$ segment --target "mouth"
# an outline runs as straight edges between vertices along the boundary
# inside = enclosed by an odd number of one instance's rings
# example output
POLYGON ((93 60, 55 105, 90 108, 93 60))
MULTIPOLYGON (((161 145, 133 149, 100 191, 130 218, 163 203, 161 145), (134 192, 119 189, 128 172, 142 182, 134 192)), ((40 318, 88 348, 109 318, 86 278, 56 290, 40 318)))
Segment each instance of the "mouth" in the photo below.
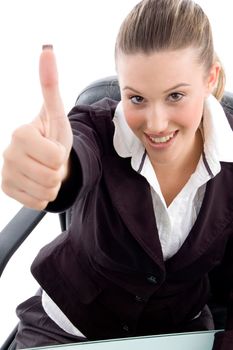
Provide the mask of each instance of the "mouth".
POLYGON ((178 132, 179 131, 175 131, 165 136, 157 137, 156 136, 148 135, 147 136, 151 142, 157 145, 162 144, 160 145, 168 143, 173 139, 174 139, 174 138, 178 132))

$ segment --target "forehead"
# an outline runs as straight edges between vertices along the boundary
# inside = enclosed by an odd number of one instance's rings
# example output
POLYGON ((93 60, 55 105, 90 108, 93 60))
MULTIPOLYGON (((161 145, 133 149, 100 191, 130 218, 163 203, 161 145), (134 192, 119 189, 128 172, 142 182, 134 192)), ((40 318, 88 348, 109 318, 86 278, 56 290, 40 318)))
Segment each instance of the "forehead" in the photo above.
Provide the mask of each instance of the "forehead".
POLYGON ((168 51, 154 52, 150 54, 139 53, 133 54, 127 54, 119 53, 117 60, 117 71, 120 83, 121 84, 140 84, 144 83, 149 84, 156 81, 157 86, 159 84, 166 88, 167 85, 182 81, 194 81, 198 79, 203 79, 204 73, 203 67, 198 63, 196 50, 193 48, 187 48, 182 50, 168 51))

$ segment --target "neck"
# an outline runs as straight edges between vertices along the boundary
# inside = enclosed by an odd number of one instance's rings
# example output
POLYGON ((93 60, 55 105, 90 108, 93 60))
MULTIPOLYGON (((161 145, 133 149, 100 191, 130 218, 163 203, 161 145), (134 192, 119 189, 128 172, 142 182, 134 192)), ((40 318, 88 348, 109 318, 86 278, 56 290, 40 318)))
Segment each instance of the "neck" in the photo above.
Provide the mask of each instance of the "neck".
POLYGON ((201 133, 202 132, 198 129, 194 138, 192 142, 189 147, 186 148, 186 152, 185 150, 182 155, 179 159, 176 159, 168 164, 163 164, 153 163, 153 161, 152 160, 152 164, 156 173, 156 174, 166 176, 166 174, 169 176, 177 174, 179 177, 179 174, 187 173, 187 172, 191 175, 195 170, 199 161, 201 155, 203 150, 203 141, 201 133))
POLYGON ((191 175, 194 173, 200 158, 203 148, 203 143, 202 136, 200 130, 198 130, 192 143, 186 152, 182 155, 182 159, 176 159, 173 163, 165 164, 152 164, 154 168, 157 178, 167 206, 169 206, 188 181, 191 175))

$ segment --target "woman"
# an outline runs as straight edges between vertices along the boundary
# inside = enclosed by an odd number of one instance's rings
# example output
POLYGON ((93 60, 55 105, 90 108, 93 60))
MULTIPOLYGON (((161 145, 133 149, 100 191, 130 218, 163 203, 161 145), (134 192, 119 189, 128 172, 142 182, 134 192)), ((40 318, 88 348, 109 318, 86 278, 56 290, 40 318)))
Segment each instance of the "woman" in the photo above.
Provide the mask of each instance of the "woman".
MULTIPOLYGON (((32 272, 42 288, 42 293, 29 299, 18 307, 17 312, 21 321, 16 340, 18 348, 90 340, 165 333, 206 330, 215 328, 208 304, 211 294, 225 303, 230 302, 232 282, 233 163, 232 116, 228 110, 224 112, 219 102, 224 90, 224 72, 214 50, 210 25, 207 17, 198 5, 188 0, 143 0, 133 9, 122 24, 116 42, 115 58, 121 93, 121 102, 105 99, 91 106, 75 107, 66 119, 60 95, 54 54, 50 47, 45 47, 40 58, 40 75, 44 104, 38 117, 31 123, 16 130, 4 157, 2 189, 9 195, 29 207, 56 212, 63 211, 72 206, 73 217, 69 229, 41 250, 32 265, 32 272)), ((227 331, 216 336, 214 349, 230 349, 232 345, 232 316, 229 308, 227 331)))

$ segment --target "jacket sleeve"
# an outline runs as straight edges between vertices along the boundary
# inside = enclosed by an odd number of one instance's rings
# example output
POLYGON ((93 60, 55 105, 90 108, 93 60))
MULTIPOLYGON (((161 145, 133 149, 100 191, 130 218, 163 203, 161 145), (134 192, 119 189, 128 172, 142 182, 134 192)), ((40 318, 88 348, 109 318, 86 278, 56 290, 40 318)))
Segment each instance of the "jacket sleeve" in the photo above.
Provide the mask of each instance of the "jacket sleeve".
POLYGON ((45 211, 56 212, 63 212, 72 206, 77 199, 90 191, 100 179, 102 171, 102 156, 104 151, 111 149, 114 130, 114 126, 112 120, 118 102, 107 98, 105 98, 91 105, 78 105, 73 108, 68 115, 71 125, 73 133, 73 147, 70 154, 69 175, 62 185, 55 201, 49 203, 45 211))
POLYGON ((71 124, 73 135, 73 146, 70 154, 69 163, 69 173, 67 178, 63 183, 60 189, 57 197, 54 201, 49 203, 45 211, 56 212, 61 212, 66 210, 72 206, 77 198, 87 192, 90 191, 98 179, 101 171, 101 144, 98 139, 98 137, 91 119, 94 117, 95 109, 88 106, 79 106, 72 109, 72 110, 68 116, 71 124))

